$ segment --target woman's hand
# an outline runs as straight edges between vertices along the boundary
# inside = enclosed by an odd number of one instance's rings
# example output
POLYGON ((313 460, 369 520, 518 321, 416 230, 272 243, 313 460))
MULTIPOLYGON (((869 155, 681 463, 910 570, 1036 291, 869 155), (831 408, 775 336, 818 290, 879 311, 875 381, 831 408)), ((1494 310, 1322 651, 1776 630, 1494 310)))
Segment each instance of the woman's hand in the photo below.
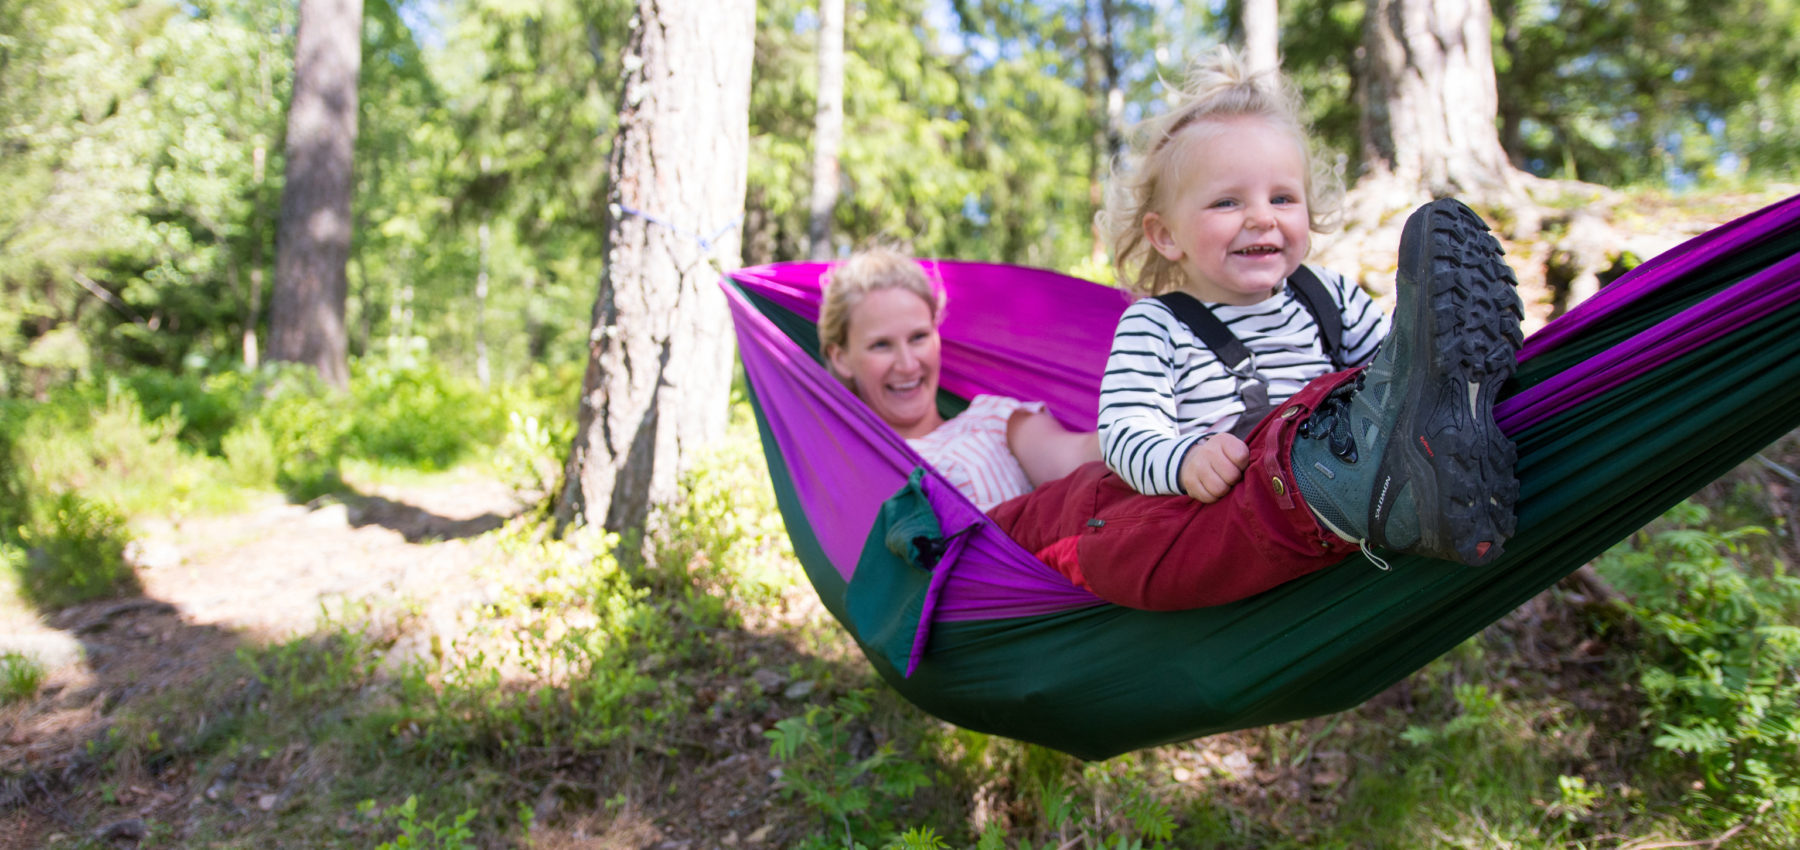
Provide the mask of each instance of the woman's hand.
POLYGON ((1189 450, 1183 459, 1179 472, 1179 482, 1186 493, 1198 501, 1209 504, 1221 500, 1242 477, 1242 471, 1249 464, 1250 454, 1246 445, 1240 438, 1228 433, 1214 435, 1189 450))

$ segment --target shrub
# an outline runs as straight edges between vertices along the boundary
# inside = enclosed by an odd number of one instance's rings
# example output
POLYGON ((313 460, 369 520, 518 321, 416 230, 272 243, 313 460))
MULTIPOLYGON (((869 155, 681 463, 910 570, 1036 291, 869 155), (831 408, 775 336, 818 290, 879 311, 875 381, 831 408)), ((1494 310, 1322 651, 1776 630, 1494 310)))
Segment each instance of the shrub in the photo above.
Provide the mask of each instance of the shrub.
POLYGON ((146 418, 152 421, 170 417, 180 422, 179 435, 184 442, 209 454, 219 455, 224 437, 240 420, 251 406, 249 376, 231 372, 208 376, 154 369, 137 369, 123 375, 120 380, 138 401, 146 418))
POLYGON ((113 384, 73 386, 58 391, 47 403, 25 407, 12 452, 24 482, 24 502, 32 502, 62 491, 80 492, 86 499, 108 505, 127 516, 227 503, 230 497, 220 486, 215 460, 186 450, 178 437, 183 425, 178 410, 158 419, 148 419, 136 397, 113 384))
POLYGON ((852 740, 855 729, 863 723, 871 708, 866 693, 849 693, 832 706, 809 705, 804 714, 785 718, 763 734, 770 740, 770 754, 784 763, 779 786, 783 796, 796 800, 819 815, 828 829, 841 828, 845 846, 854 846, 861 839, 893 829, 899 805, 932 782, 922 764, 899 756, 891 742, 883 743, 866 756, 857 755, 852 740))
POLYGON ((27 520, 26 485, 21 473, 22 465, 15 451, 15 443, 26 416, 25 405, 0 398, 0 545, 17 541, 18 528, 27 520))
POLYGON ((246 487, 269 487, 276 481, 283 460, 270 433, 259 420, 252 420, 226 434, 221 441, 221 451, 233 482, 246 487))
MULTIPOLYGON (((312 372, 302 369, 285 370, 264 388, 262 400, 252 419, 227 436, 236 451, 261 451, 249 448, 256 430, 263 431, 276 459, 272 483, 294 501, 305 501, 343 488, 340 469, 349 425, 347 413, 312 372)), ((248 464, 252 458, 238 457, 235 461, 248 464)))
POLYGON ((1800 582, 1780 561, 1756 565, 1748 559, 1746 542, 1767 532, 1755 526, 1722 531, 1711 527, 1709 511, 1696 503, 1684 503, 1667 516, 1676 527, 1641 534, 1610 551, 1598 562, 1598 569, 1632 599, 1629 610, 1648 640, 1641 658, 1639 683, 1647 702, 1643 720, 1658 732, 1653 743, 1700 776, 1694 791, 1703 810, 1734 819, 1774 806, 1780 819, 1800 814, 1800 656, 1800 630, 1795 624, 1800 607, 1800 582))
POLYGON ((352 451, 359 457, 392 465, 438 470, 454 465, 472 446, 495 446, 506 432, 507 412, 495 403, 497 396, 455 378, 429 362, 425 365, 402 369, 360 365, 352 386, 353 420, 348 435, 352 451))
POLYGON ((20 536, 29 550, 19 578, 24 597, 40 607, 57 608, 89 600, 139 591, 136 575, 124 562, 123 553, 129 538, 123 517, 112 507, 85 499, 74 492, 64 491, 40 504, 20 536))

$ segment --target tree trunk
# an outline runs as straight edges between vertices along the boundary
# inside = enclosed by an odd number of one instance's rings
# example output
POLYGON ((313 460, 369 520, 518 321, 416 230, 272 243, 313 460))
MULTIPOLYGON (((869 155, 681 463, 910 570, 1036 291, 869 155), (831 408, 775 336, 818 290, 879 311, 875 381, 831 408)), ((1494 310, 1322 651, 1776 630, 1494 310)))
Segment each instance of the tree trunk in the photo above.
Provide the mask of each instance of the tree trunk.
POLYGON ((478 227, 478 268, 475 290, 474 326, 476 370, 478 380, 483 389, 491 387, 491 376, 485 324, 485 312, 489 289, 490 244, 491 232, 489 221, 490 214, 484 210, 482 214, 483 219, 478 227))
POLYGON ((843 124, 844 28, 845 0, 819 0, 818 85, 816 104, 809 237, 809 256, 816 260, 829 259, 834 253, 831 241, 831 227, 839 191, 839 154, 843 124))
POLYGON ((1278 62, 1279 17, 1277 0, 1244 0, 1242 14, 1245 58, 1252 71, 1276 69, 1278 62))
POLYGON ((604 271, 594 312, 576 434, 555 509, 559 524, 579 518, 615 531, 643 528, 652 505, 676 497, 679 476, 699 446, 722 435, 726 422, 732 346, 725 301, 716 284, 721 270, 737 265, 746 186, 749 98, 755 19, 755 0, 639 0, 623 59, 622 108, 609 162, 604 271))
POLYGON ((251 265, 249 293, 245 307, 242 340, 242 350, 245 367, 254 370, 261 364, 257 332, 261 316, 264 287, 264 209, 261 199, 261 187, 265 176, 266 147, 259 135, 253 151, 253 210, 251 230, 251 265))
MULTIPOLYGON (((1098 213, 1104 203, 1104 181, 1123 146, 1121 128, 1124 94, 1120 86, 1113 28, 1114 0, 1097 0, 1097 27, 1095 15, 1083 14, 1081 23, 1085 56, 1084 89, 1089 101, 1090 118, 1095 128, 1090 142, 1089 181, 1090 213, 1098 213)), ((1096 223, 1091 230, 1090 262, 1102 267, 1106 263, 1107 249, 1100 229, 1096 223)))
POLYGON ((1522 195, 1521 185, 1500 143, 1496 126, 1497 100, 1492 41, 1492 14, 1487 0, 1368 0, 1364 29, 1366 71, 1359 97, 1364 166, 1368 177, 1412 187, 1437 198, 1454 195, 1479 202, 1509 205, 1522 195))
MULTIPOLYGON (((1523 133, 1524 99, 1519 97, 1497 98, 1499 105, 1500 137, 1502 147, 1514 169, 1524 169, 1525 159, 1523 153, 1523 133)), ((1502 50, 1512 61, 1512 79, 1516 80, 1519 74, 1518 63, 1522 34, 1519 18, 1520 10, 1518 0, 1495 0, 1494 11, 1500 25, 1502 50)), ((1502 77, 1496 82, 1505 82, 1508 78, 1502 77)))
POLYGON ((347 292, 346 266, 352 233, 350 222, 353 153, 357 130, 357 80, 360 69, 362 0, 301 0, 296 42, 295 81, 288 126, 286 175, 277 238, 276 275, 271 303, 269 353, 273 359, 313 365, 329 384, 347 386, 345 307, 347 292))

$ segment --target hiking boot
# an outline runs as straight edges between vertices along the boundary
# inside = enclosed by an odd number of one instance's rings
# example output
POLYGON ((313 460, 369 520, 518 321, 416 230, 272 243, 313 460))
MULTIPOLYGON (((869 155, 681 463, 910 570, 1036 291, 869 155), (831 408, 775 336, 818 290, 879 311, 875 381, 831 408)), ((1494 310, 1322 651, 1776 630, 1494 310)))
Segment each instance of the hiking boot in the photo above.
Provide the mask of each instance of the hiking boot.
POLYGON ((1516 367, 1522 310, 1513 273, 1502 259, 1502 249, 1479 216, 1459 202, 1445 198, 1422 207, 1409 218, 1401 237, 1396 306, 1391 332, 1364 373, 1329 396, 1300 427, 1291 451, 1292 468, 1302 497, 1322 524, 1346 540, 1473 565, 1487 564, 1500 556, 1504 542, 1514 531, 1518 483, 1514 476, 1516 448, 1495 424, 1492 413, 1495 396, 1516 367))

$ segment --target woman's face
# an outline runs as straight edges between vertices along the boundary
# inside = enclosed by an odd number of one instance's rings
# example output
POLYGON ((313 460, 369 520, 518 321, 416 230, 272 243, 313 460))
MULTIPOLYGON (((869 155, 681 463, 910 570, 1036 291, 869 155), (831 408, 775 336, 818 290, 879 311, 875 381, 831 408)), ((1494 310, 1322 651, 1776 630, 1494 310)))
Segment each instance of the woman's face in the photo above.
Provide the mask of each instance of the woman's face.
POLYGON ((846 344, 827 351, 829 363, 839 376, 849 379, 856 394, 905 438, 917 438, 929 433, 942 423, 936 408, 940 352, 940 339, 930 305, 917 295, 904 289, 887 288, 870 291, 848 313, 846 344))

